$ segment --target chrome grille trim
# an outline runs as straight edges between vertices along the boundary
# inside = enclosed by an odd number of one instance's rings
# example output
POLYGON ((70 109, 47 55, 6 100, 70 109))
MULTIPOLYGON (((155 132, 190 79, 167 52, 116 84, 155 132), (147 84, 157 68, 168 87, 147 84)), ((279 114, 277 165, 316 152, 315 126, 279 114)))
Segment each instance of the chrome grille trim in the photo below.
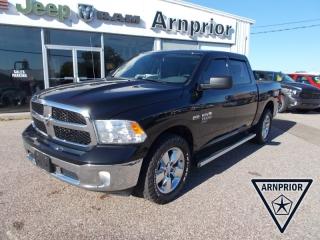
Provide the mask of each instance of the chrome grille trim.
POLYGON ((80 114, 76 112, 72 112, 68 110, 54 107, 52 107, 52 117, 56 120, 63 122, 73 123, 75 124, 86 125, 86 121, 84 117, 80 114))
POLYGON ((94 127, 94 124, 89 115, 89 111, 75 107, 71 106, 41 99, 37 99, 36 97, 31 98, 31 103, 33 102, 38 103, 44 106, 43 116, 33 110, 31 104, 31 115, 36 119, 44 123, 46 127, 47 133, 44 132, 37 128, 33 122, 33 126, 38 132, 47 137, 65 143, 72 145, 83 147, 93 146, 97 144, 97 139, 94 127), (75 130, 87 132, 90 134, 90 138, 91 142, 87 145, 81 144, 74 142, 72 142, 59 138, 55 135, 54 126, 75 130), (53 107, 81 114, 85 118, 86 124, 80 124, 60 121, 52 118, 52 109, 53 107))
POLYGON ((43 110, 43 105, 36 102, 31 102, 32 109, 37 113, 41 115, 43 114, 44 108, 43 110))
POLYGON ((45 134, 48 134, 46 132, 46 128, 44 123, 36 118, 33 118, 33 122, 32 123, 33 127, 43 134, 47 135, 45 134), (43 126, 45 129, 45 131, 44 131, 41 129, 40 129, 38 125, 35 121, 39 121, 40 124, 43 124, 43 126))

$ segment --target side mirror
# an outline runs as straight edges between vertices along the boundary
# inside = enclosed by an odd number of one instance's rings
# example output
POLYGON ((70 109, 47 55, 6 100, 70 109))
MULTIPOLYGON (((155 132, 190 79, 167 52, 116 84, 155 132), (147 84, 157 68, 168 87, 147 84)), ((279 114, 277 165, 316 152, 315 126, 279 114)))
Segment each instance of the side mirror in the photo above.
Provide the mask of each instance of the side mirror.
POLYGON ((232 78, 231 76, 225 76, 221 77, 212 77, 210 78, 210 82, 205 84, 200 84, 200 88, 203 90, 210 89, 228 89, 232 88, 233 83, 232 78))
POLYGON ((115 69, 110 70, 108 74, 107 75, 108 77, 112 77, 115 72, 117 69, 118 68, 113 68, 115 69))

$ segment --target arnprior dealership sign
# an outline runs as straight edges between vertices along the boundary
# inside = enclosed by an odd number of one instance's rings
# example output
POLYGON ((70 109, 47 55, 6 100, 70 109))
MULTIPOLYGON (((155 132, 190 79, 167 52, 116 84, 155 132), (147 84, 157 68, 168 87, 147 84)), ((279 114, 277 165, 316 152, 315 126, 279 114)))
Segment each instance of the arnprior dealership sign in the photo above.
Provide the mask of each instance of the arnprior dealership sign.
MULTIPOLYGON (((167 17, 162 11, 157 11, 153 18, 151 29, 155 31, 178 32, 188 35, 192 37, 199 36, 209 36, 232 40, 235 32, 235 26, 229 23, 220 22, 213 18, 209 18, 208 21, 191 20, 182 18, 172 17, 167 17)), ((123 24, 131 24, 136 26, 140 24, 141 20, 141 16, 119 13, 116 12, 111 14, 109 12, 97 10, 93 5, 79 3, 77 11, 77 17, 83 21, 89 23, 96 19, 105 22, 111 22, 123 24)), ((23 14, 28 15, 32 14, 38 16, 47 16, 55 18, 61 22, 63 22, 71 16, 72 12, 69 6, 65 5, 57 5, 52 3, 44 4, 38 1, 30 0, 25 0, 25 4, 16 4, 17 11, 23 14)))
POLYGON ((162 29, 166 31, 172 31, 183 32, 187 33, 191 36, 198 35, 211 35, 229 37, 234 33, 234 28, 230 25, 225 25, 220 23, 216 23, 212 17, 209 22, 189 21, 185 19, 171 18, 166 18, 162 12, 158 11, 155 16, 153 21, 152 28, 155 29, 162 29))

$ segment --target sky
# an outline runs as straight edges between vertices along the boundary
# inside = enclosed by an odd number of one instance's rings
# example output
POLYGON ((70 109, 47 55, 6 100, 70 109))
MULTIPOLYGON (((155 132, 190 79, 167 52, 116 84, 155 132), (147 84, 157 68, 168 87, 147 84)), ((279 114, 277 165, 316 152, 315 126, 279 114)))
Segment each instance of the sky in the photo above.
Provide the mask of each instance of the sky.
POLYGON ((257 32, 278 29, 290 28, 302 26, 319 25, 316 27, 286 31, 271 33, 250 35, 250 46, 249 59, 253 69, 262 70, 269 70, 280 71, 288 73, 297 71, 320 72, 320 1, 316 0, 266 0, 262 1, 258 0, 189 0, 189 2, 245 17, 255 20, 255 24, 251 28, 251 32, 257 32), (307 22, 270 27, 258 27, 261 26, 292 22, 305 21, 307 22), (305 20, 316 20, 317 21, 307 21, 305 20))

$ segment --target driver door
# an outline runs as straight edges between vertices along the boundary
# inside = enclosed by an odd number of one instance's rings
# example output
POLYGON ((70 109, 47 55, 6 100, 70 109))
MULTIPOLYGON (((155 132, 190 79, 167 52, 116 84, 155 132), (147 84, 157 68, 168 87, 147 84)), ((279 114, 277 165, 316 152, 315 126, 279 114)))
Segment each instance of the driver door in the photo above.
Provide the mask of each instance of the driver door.
MULTIPOLYGON (((202 95, 196 103, 201 110, 201 115, 199 121, 198 128, 204 138, 209 141, 218 136, 229 132, 233 130, 234 126, 234 106, 230 104, 230 100, 234 91, 233 87, 230 89, 207 89, 202 91, 202 95)), ((205 83, 209 82, 211 77, 221 77, 230 76, 228 65, 228 58, 211 58, 208 62, 204 69, 203 73, 200 79, 201 83, 205 83)))

